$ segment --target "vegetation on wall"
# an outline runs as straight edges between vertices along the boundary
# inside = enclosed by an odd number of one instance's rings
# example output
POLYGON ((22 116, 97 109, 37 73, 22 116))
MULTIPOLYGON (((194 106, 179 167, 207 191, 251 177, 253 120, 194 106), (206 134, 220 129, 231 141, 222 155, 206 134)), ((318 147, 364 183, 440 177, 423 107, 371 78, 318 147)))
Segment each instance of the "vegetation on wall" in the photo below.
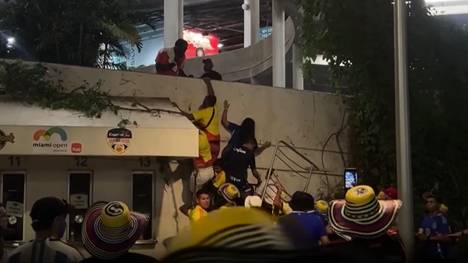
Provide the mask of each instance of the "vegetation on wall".
MULTIPOLYGON (((9 2, 8 6, 0 10, 0 29, 9 30, 16 39, 15 54, 9 55, 29 60, 55 63, 123 69, 126 67, 124 62, 114 61, 115 57, 127 57, 130 52, 129 46, 140 50, 142 45, 140 36, 136 29, 135 24, 144 20, 145 15, 133 13, 122 6, 122 0, 50 0, 46 1, 38 0, 17 0, 9 2)), ((0 54, 4 57, 9 54, 0 54)))
MULTIPOLYGON (((352 96, 343 97, 348 106, 349 114, 349 124, 352 130, 350 139, 353 149, 354 163, 361 171, 364 182, 377 188, 396 183, 394 83, 394 74, 393 1, 357 0, 344 1, 332 0, 299 0, 304 12, 302 22, 301 40, 305 56, 312 58, 321 53, 330 61, 330 69, 335 83, 344 83, 347 88, 343 91, 352 96)), ((459 227, 468 225, 468 196, 463 193, 468 192, 468 158, 468 116, 464 112, 468 98, 468 62, 465 57, 468 52, 468 33, 460 26, 454 24, 446 18, 433 16, 429 14, 422 0, 414 0, 409 6, 408 29, 408 60, 412 162, 414 186, 414 195, 419 208, 421 194, 426 191, 437 192, 449 206, 451 220, 459 227)), ((305 69, 310 71, 310 65, 305 64, 305 69)))
POLYGON ((53 82, 47 78, 47 68, 41 64, 27 65, 20 62, 9 63, 1 61, 0 64, 0 94, 8 96, 11 100, 23 102, 40 106, 45 108, 56 109, 68 109, 82 112, 89 117, 100 117, 101 113, 108 109, 115 111, 116 110, 110 100, 110 96, 106 93, 100 90, 101 82, 91 85, 84 83, 70 92, 66 92, 61 81, 53 82))
MULTIPOLYGON (((157 115, 162 112, 181 114, 178 112, 162 109, 150 108, 139 102, 137 98, 133 98, 131 107, 125 107, 117 104, 109 94, 101 89, 102 84, 101 80, 92 85, 86 82, 77 87, 65 89, 63 82, 59 79, 52 80, 48 72, 50 69, 41 64, 26 64, 19 61, 14 62, 0 61, 0 95, 9 100, 35 105, 53 110, 62 109, 72 110, 83 113, 87 117, 94 118, 92 117, 100 118, 103 112, 110 111, 117 114, 119 110, 125 110, 143 112, 149 113, 153 115, 157 115)), ((123 125, 130 124, 130 120, 124 120, 118 125, 123 125)))

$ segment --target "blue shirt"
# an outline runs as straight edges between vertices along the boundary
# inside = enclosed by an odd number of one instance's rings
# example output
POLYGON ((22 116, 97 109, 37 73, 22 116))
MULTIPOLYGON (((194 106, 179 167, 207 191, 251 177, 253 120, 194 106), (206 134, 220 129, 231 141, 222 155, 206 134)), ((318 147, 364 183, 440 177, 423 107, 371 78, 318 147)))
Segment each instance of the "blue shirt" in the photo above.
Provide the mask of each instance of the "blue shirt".
POLYGON ((429 237, 435 236, 439 234, 446 235, 450 233, 450 229, 447 218, 446 218, 441 214, 438 214, 434 215, 427 215, 424 217, 420 226, 420 229, 422 229, 424 234, 429 237))
MULTIPOLYGON (((450 229, 447 218, 441 214, 437 214, 435 215, 426 215, 423 219, 421 223, 420 228, 427 237, 432 237, 438 235, 446 235, 450 233, 450 229)), ((447 253, 447 245, 441 242, 433 241, 428 240, 425 245, 426 253, 427 255, 431 255, 434 257, 440 257, 444 258, 447 253)))
POLYGON ((295 211, 290 214, 280 218, 278 223, 297 249, 305 249, 317 247, 319 243, 321 237, 326 236, 326 229, 323 218, 314 211, 306 212, 297 212, 295 211))

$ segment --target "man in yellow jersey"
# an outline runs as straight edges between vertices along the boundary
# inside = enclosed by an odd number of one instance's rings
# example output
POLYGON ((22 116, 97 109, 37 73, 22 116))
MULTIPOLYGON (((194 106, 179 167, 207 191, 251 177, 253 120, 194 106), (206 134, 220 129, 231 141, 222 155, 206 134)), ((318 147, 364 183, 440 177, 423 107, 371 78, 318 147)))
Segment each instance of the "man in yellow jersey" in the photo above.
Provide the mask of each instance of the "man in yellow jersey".
POLYGON ((196 196, 196 202, 197 204, 193 209, 189 210, 189 217, 192 222, 198 220, 203 217, 208 215, 208 211, 210 211, 211 201, 211 197, 209 192, 203 189, 197 191, 196 196))
POLYGON ((219 154, 220 150, 219 117, 216 105, 216 98, 211 81, 208 79, 204 79, 207 89, 207 94, 199 108, 199 110, 192 113, 182 112, 182 114, 194 122, 200 131, 199 138, 199 157, 194 160, 195 172, 195 187, 193 187, 194 191, 199 190, 203 184, 210 180, 214 176, 213 165, 219 154), (207 150, 209 146, 209 151, 207 150))

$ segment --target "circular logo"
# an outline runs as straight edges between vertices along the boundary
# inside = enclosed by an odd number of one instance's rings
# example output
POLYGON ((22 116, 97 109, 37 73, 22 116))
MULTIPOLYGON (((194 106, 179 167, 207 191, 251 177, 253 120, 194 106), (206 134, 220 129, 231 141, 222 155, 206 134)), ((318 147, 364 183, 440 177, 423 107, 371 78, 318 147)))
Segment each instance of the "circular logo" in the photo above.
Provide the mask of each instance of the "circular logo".
POLYGON ((118 154, 124 154, 128 149, 130 145, 131 141, 133 137, 132 133, 130 130, 123 128, 114 128, 116 129, 112 129, 107 132, 107 141, 109 145, 114 152, 118 154))
POLYGON ((113 202, 109 204, 105 207, 105 213, 110 216, 114 216, 113 217, 122 215, 124 211, 124 207, 118 202, 113 202))

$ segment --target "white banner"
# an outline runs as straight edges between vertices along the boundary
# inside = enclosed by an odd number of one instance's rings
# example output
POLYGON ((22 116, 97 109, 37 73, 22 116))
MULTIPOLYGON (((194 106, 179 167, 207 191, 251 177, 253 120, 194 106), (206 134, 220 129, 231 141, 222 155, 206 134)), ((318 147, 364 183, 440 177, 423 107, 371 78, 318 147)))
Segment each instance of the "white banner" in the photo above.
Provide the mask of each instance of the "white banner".
POLYGON ((186 157, 194 157, 198 156, 198 130, 194 129, 120 128, 90 127, 84 127, 8 126, 0 126, 0 155, 51 155, 114 156, 163 156, 186 157))

